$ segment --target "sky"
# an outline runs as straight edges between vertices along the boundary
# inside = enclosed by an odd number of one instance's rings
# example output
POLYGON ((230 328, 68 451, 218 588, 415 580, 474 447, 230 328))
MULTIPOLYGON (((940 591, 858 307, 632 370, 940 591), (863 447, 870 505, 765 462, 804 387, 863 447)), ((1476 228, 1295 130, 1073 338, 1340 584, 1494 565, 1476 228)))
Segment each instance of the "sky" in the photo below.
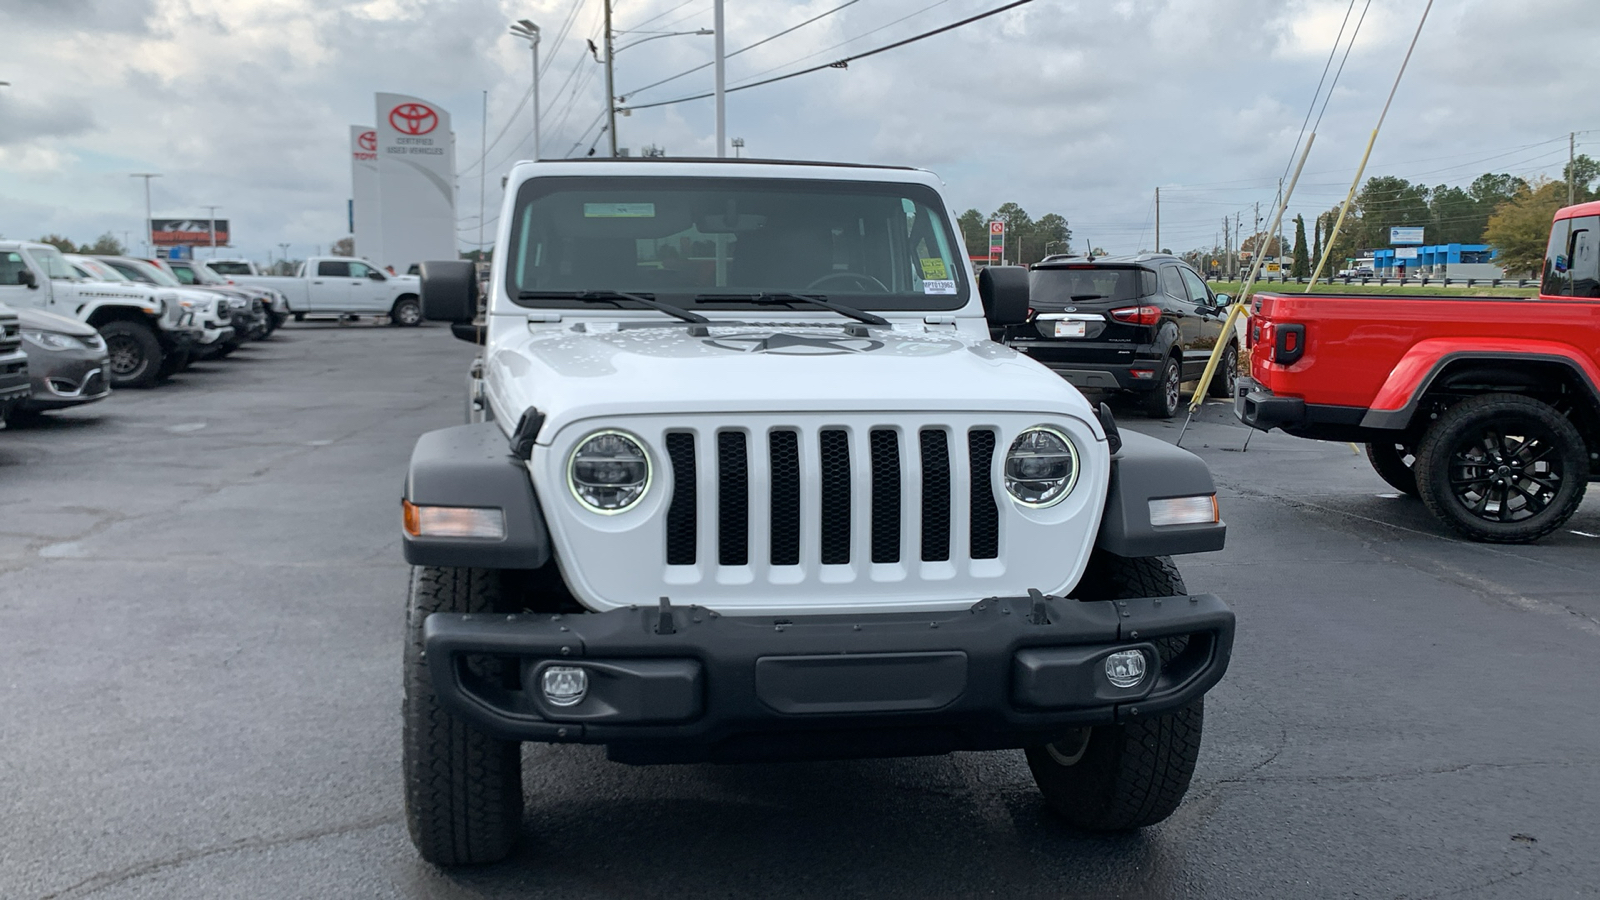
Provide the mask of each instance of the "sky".
MULTIPOLYGON (((603 153, 604 72, 585 46, 601 34, 603 0, 0 0, 0 199, 0 237, 29 239, 55 232, 84 243, 108 231, 138 247, 143 230, 144 184, 129 173, 150 172, 156 217, 204 217, 209 204, 231 222, 236 256, 304 258, 345 236, 351 183, 347 125, 372 123, 378 90, 417 95, 449 109, 457 136, 459 230, 464 251, 477 244, 480 185, 492 234, 503 173, 532 154, 529 47, 506 31, 519 18, 541 25, 543 155, 603 153)), ((1087 242, 1115 253, 1154 249, 1154 195, 1161 188, 1161 246, 1180 252, 1215 244, 1225 216, 1242 211, 1247 233, 1258 201, 1267 219, 1308 117, 1317 121, 1315 143, 1288 212, 1311 215, 1343 200, 1425 5, 1420 0, 1035 0, 1018 8, 871 58, 727 96, 728 135, 744 139, 744 155, 919 166, 940 174, 956 211, 1017 202, 1035 218, 1053 211, 1070 221, 1075 249, 1087 242)), ((1559 178, 1573 131, 1579 152, 1600 156, 1600 99, 1584 62, 1600 37, 1593 0, 1436 0, 1372 154, 1366 173, 1463 186, 1484 171, 1559 178)), ((862 53, 1003 5, 1006 0, 726 0, 729 87, 862 53), (843 4, 842 9, 743 53, 733 53, 843 4)), ((712 0, 614 0, 616 90, 628 107, 710 91, 711 67, 650 89, 641 88, 712 60, 712 37, 657 34, 711 28, 712 0)), ((694 100, 618 116, 618 144, 633 150, 654 145, 677 157, 715 155, 713 102, 694 100)))

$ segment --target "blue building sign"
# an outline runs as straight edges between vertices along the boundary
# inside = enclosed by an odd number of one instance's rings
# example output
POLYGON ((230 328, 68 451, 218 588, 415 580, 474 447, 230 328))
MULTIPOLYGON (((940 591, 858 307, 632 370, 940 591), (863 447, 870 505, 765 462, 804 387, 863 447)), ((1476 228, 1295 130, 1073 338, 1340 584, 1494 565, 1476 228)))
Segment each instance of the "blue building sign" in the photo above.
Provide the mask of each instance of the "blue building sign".
POLYGON ((1425 243, 1424 227, 1391 227, 1389 241, 1391 245, 1421 245, 1425 243))

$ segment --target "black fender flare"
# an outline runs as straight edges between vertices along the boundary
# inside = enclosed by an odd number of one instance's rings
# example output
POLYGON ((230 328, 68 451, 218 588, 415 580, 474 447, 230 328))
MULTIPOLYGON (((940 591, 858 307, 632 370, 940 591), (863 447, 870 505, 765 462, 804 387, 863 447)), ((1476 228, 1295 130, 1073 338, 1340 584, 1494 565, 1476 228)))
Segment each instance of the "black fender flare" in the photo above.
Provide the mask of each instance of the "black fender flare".
POLYGON ((1198 456, 1156 438, 1133 432, 1122 432, 1122 447, 1113 457, 1109 488, 1096 545, 1100 549, 1123 557, 1147 557, 1216 551, 1224 548, 1227 527, 1221 520, 1208 524, 1155 526, 1151 522, 1149 500, 1216 494, 1216 487, 1208 467, 1198 456))
POLYGON ((508 439, 494 421, 442 429, 422 434, 413 449, 403 494, 405 500, 417 506, 444 506, 500 509, 504 515, 505 533, 504 539, 417 537, 402 530, 405 559, 412 565, 472 567, 502 569, 537 569, 548 563, 552 552, 548 528, 525 464, 512 455, 508 439))

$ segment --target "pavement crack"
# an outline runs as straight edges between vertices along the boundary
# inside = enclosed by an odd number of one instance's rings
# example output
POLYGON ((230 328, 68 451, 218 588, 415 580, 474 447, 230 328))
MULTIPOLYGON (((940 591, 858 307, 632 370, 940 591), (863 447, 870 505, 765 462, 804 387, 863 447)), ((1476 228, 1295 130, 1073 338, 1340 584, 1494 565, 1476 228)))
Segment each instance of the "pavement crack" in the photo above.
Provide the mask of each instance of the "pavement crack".
POLYGON ((225 854, 278 847, 372 829, 398 821, 399 815, 389 814, 329 828, 315 829, 275 838, 241 839, 229 845, 192 850, 168 858, 141 863, 110 872, 95 874, 63 889, 40 896, 37 900, 65 900, 69 898, 86 897, 122 883, 157 872, 199 860, 225 854))

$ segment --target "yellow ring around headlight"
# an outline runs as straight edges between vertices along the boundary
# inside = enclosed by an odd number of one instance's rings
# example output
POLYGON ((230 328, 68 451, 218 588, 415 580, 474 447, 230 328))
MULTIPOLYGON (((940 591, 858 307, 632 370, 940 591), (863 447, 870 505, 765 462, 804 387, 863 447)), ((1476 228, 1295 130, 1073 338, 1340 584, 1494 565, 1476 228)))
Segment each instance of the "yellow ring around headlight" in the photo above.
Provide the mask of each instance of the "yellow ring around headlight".
POLYGON ((614 515, 626 512, 634 508, 648 495, 653 484, 653 463, 648 445, 636 435, 619 429, 603 429, 588 434, 575 443, 569 455, 566 467, 566 477, 569 491, 577 502, 588 511, 603 515, 614 515), (643 456, 646 468, 644 483, 637 497, 626 505, 615 509, 606 509, 595 506, 584 499, 578 492, 575 482, 574 472, 577 453, 591 440, 607 435, 614 435, 629 441, 639 448, 643 456))
POLYGON ((1008 496, 1015 504, 1032 509, 1045 509, 1062 502, 1075 488, 1081 472, 1081 456, 1075 443, 1067 432, 1057 426, 1040 424, 1019 431, 1007 447, 1002 460, 1001 483, 1008 496), (1005 486, 1006 479, 1006 463, 1010 460, 1011 448, 1023 436, 1036 431, 1043 431, 1056 435, 1065 443, 1072 462, 1072 472, 1067 484, 1060 494, 1048 501, 1041 503, 1034 503, 1020 499, 1005 486))

